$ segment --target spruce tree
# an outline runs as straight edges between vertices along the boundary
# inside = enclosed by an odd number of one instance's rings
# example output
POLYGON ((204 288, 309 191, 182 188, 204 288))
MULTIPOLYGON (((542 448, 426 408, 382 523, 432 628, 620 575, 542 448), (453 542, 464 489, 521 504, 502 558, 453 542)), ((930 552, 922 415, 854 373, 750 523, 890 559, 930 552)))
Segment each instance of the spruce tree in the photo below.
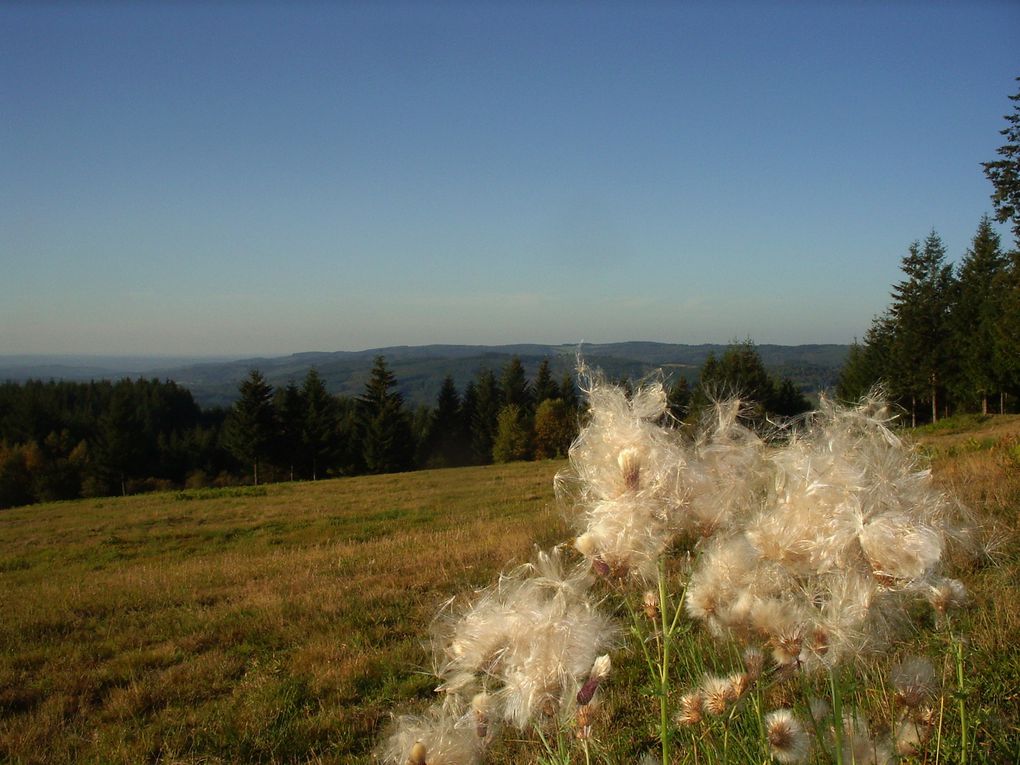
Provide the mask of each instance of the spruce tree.
POLYGON ((958 274, 959 287, 952 315, 953 341, 959 365, 959 395, 969 398, 976 396, 980 403, 982 413, 987 414, 989 395, 999 389, 1000 383, 995 354, 995 333, 1001 317, 1001 304, 994 290, 995 285, 1000 283, 1008 262, 1001 252, 999 236, 992 228, 991 220, 985 215, 980 223, 971 245, 959 267, 958 274))
POLYGON ((461 464, 466 458, 464 447, 465 436, 461 418, 461 401, 452 376, 446 375, 436 401, 436 407, 432 414, 427 440, 428 441, 426 463, 436 466, 450 466, 461 464))
POLYGON ((397 390, 396 378, 388 368, 384 356, 377 356, 370 377, 358 402, 362 457, 366 471, 373 473, 397 472, 410 468, 414 453, 414 444, 409 417, 403 408, 403 398, 397 390))
POLYGON ((277 418, 278 429, 274 452, 274 461, 277 465, 287 468, 290 480, 295 480, 295 469, 297 464, 304 464, 302 432, 305 420, 305 407, 300 388, 291 380, 285 387, 277 389, 273 400, 277 418))
POLYGON ((527 412, 531 410, 533 403, 533 399, 530 385, 527 379, 523 365, 519 357, 515 355, 504 365, 500 381, 500 386, 502 394, 502 402, 504 406, 515 405, 523 412, 527 412))
POLYGON ((249 463, 252 467, 254 484, 258 485, 260 481, 260 467, 269 453, 276 434, 276 423, 273 405, 273 390, 258 369, 251 369, 247 378, 239 384, 239 398, 232 407, 225 426, 225 436, 228 449, 241 461, 249 463))
POLYGON ((335 400, 327 390, 324 382, 316 369, 311 367, 304 380, 301 392, 304 405, 304 414, 302 432, 302 449, 310 466, 312 480, 316 481, 335 455, 337 444, 337 430, 339 415, 335 400))
POLYGON ((492 462, 492 448, 496 433, 498 415, 502 405, 502 395, 492 370, 484 369, 479 372, 474 389, 476 394, 474 415, 471 425, 471 441, 475 459, 478 463, 485 464, 492 462))
POLYGON ((938 234, 933 230, 922 245, 914 241, 900 265, 907 278, 893 287, 893 303, 890 309, 895 325, 892 353, 898 384, 911 402, 912 424, 916 424, 916 403, 921 400, 930 402, 932 422, 937 421, 941 390, 952 373, 952 354, 949 317, 955 286, 951 265, 947 264, 945 248, 938 234))
POLYGON ((1009 97, 1014 104, 1012 113, 1004 116, 1008 126, 999 132, 1007 140, 997 151, 1001 159, 983 163, 984 171, 994 188, 992 198, 995 208, 997 221, 1001 223, 1011 222, 1015 246, 1020 249, 1020 92, 1009 97))
POLYGON ((558 387, 552 376, 550 365, 548 358, 543 358, 539 365, 532 388, 534 402, 536 407, 544 401, 548 399, 559 398, 559 392, 558 387))

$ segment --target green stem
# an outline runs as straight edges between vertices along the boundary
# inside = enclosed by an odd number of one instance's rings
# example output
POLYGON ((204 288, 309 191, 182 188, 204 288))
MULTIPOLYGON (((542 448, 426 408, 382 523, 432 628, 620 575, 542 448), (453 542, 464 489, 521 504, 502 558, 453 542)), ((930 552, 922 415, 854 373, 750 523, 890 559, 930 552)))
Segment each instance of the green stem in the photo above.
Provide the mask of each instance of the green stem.
POLYGON ((967 765, 967 740, 968 736, 966 711, 965 684, 963 666, 963 639, 957 639, 950 633, 954 644, 957 674, 958 694, 958 702, 961 730, 961 742, 960 761, 961 765, 967 765))
MULTIPOLYGON (((660 674, 660 736, 662 751, 662 765, 670 765, 670 739, 668 697, 669 690, 670 636, 671 630, 667 632, 668 609, 669 603, 666 589, 665 562, 665 555, 659 558, 658 584, 660 607, 660 617, 662 625, 662 638, 660 674)), ((676 626, 675 614, 670 627, 676 626)))
POLYGON ((842 702, 839 684, 837 681, 834 669, 829 670, 830 691, 832 700, 835 759, 836 765, 843 765, 843 721, 842 702))

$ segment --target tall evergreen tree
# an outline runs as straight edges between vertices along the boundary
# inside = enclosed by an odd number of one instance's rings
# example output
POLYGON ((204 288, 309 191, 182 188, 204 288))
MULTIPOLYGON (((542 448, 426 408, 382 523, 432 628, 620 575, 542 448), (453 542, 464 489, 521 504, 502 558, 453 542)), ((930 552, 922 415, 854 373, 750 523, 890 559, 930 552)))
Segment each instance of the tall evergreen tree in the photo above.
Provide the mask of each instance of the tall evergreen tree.
POLYGON ((900 264, 906 278, 893 287, 893 303, 890 310, 895 322, 893 349, 895 372, 904 391, 911 401, 912 423, 916 421, 916 401, 930 402, 932 422, 937 421, 941 390, 951 374, 952 352, 950 337, 949 314, 955 288, 951 265, 946 262, 946 250, 939 235, 933 230, 923 244, 914 242, 900 264))
POLYGON ((492 450, 497 428, 497 419, 502 405, 503 395, 492 371, 484 368, 479 373, 474 387, 475 395, 475 408, 473 420, 471 424, 471 441, 475 459, 479 463, 486 464, 492 461, 492 450))
POLYGON ((335 399, 329 394, 322 379, 317 370, 313 367, 307 373, 302 386, 301 395, 304 405, 304 414, 302 432, 302 450, 309 461, 312 481, 316 480, 335 456, 337 441, 338 411, 335 399))
POLYGON ((304 464, 302 433, 305 419, 305 409, 301 391, 292 380, 285 387, 277 389, 274 395, 274 407, 277 417, 277 436, 273 458, 276 464, 287 469, 290 480, 295 480, 295 468, 297 464, 304 464))
POLYGON ((997 151, 1001 159, 983 163, 985 175, 993 183, 994 191, 992 197, 996 212, 996 218, 1000 223, 1011 222, 1016 247, 1020 249, 1020 92, 1009 97, 1014 103, 1012 113, 1004 116, 1008 124, 1000 133, 1007 140, 997 151))
MULTIPOLYGON (((999 321, 995 328, 994 337, 994 358, 997 376, 1004 391, 1014 396, 1020 396, 1020 316, 1020 249, 1016 249, 1011 252, 1008 264, 997 280, 995 292, 999 308, 999 321)), ((1003 401, 1000 397, 1000 411, 1003 411, 1003 401)))
POLYGON ((260 481, 260 467, 269 454, 276 432, 276 422, 273 404, 273 390, 259 370, 253 368, 239 386, 239 398, 232 407, 225 426, 226 446, 238 459, 251 465, 254 485, 258 485, 260 481))
POLYGON ((115 487, 122 495, 127 493, 127 480, 139 471, 146 444, 142 421, 131 381, 123 380, 115 385, 107 408, 98 421, 97 437, 93 445, 94 465, 103 481, 115 487))
POLYGON ((982 413, 988 413, 988 396, 1001 388, 995 354, 995 333, 1001 319, 1001 303, 994 291, 995 285, 1000 284, 1007 262, 1000 249, 999 235, 992 229, 991 221, 986 215, 981 221, 970 248, 960 264, 958 274, 959 287, 951 318, 954 347, 959 366, 958 394, 967 398, 975 396, 979 399, 982 413))
POLYGON ((539 365, 532 388, 534 402, 536 407, 544 401, 548 399, 559 398, 559 392, 558 387, 552 376, 550 365, 548 358, 543 358, 539 365))
POLYGON ((504 365, 500 381, 500 386, 502 394, 502 402, 504 406, 516 405, 524 412, 530 411, 533 404, 532 392, 522 363, 519 357, 515 355, 504 365))
POLYGON ((576 383, 572 376, 569 372, 565 372, 558 387, 559 398, 563 400, 567 408, 573 415, 575 420, 579 412, 581 406, 576 383))
POLYGON ((397 472, 410 468, 414 453, 414 440, 412 435, 410 419, 403 408, 403 398, 397 390, 396 378, 387 366, 383 355, 375 359, 371 375, 363 393, 359 398, 359 419, 363 461, 366 470, 371 473, 397 472))
POLYGON ((428 450, 427 463, 436 466, 451 466, 464 464, 468 456, 465 448, 467 440, 461 417, 461 401, 452 376, 446 375, 436 401, 436 407, 432 414, 428 437, 428 450))

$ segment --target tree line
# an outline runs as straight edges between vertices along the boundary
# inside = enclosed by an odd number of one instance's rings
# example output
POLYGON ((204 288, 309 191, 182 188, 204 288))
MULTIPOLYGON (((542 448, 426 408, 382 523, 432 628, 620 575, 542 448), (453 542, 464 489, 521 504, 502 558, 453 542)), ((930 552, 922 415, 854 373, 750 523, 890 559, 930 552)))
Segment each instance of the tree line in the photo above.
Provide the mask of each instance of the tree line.
POLYGON ((856 399, 876 385, 910 414, 911 422, 934 421, 957 411, 1004 412, 1015 407, 1020 390, 1020 150, 1020 93, 1009 97, 1015 103, 1013 114, 1006 115, 1007 127, 1000 132, 1007 140, 997 151, 1001 158, 982 165, 994 188, 992 199, 998 223, 1011 223, 1015 247, 1006 253, 988 215, 982 218, 966 252, 955 269, 947 260, 946 248, 934 229, 924 240, 912 243, 900 263, 904 278, 892 286, 892 302, 883 314, 876 316, 861 342, 854 342, 838 380, 837 394, 846 399, 856 399))
MULTIPOLYGON (((310 369, 301 383, 292 382, 274 389, 258 369, 252 369, 238 387, 238 398, 230 409, 200 410, 189 391, 173 382, 144 379, 86 383, 36 381, 0 384, 0 508, 45 501, 159 490, 294 480, 563 457, 576 435, 583 413, 578 387, 571 373, 555 379, 548 359, 542 360, 531 378, 517 356, 497 370, 483 369, 460 391, 451 376, 445 377, 433 407, 407 407, 384 357, 377 357, 360 396, 331 395, 317 369, 310 369)), ((762 419, 769 414, 793 415, 810 407, 789 379, 775 380, 767 371, 750 339, 706 360, 693 387, 684 376, 668 385, 671 416, 678 420, 693 417, 716 396, 740 394, 761 403, 747 416, 762 419)))

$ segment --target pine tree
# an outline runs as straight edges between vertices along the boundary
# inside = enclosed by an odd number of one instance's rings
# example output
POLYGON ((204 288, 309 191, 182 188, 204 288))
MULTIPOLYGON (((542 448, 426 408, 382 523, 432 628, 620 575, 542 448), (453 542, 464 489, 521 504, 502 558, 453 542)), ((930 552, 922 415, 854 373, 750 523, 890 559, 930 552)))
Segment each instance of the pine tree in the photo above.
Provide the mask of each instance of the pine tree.
POLYGON ((496 432, 498 415, 502 405, 501 391, 491 370, 484 369, 479 372, 474 389, 476 394, 474 415, 471 425, 471 441, 475 459, 479 463, 486 464, 492 461, 492 450, 496 432))
POLYGON ((576 420, 581 405, 576 384, 570 372, 565 372, 558 387, 559 396, 563 401, 568 410, 576 420))
POLYGON ((432 414, 428 437, 426 463, 435 466, 452 466, 464 463, 467 457, 465 446, 465 431, 461 417, 461 401, 452 376, 446 375, 436 401, 436 408, 432 414))
POLYGON ((273 403, 273 390, 268 384, 262 374, 256 369, 252 369, 246 379, 241 382, 238 389, 240 395, 230 411, 225 427, 225 435, 228 449, 240 460, 252 464, 254 485, 258 485, 260 480, 260 466, 270 452, 271 446, 276 434, 276 424, 273 403))
POLYGON ((919 242, 914 242, 900 264, 907 278, 893 287, 893 302, 890 311, 895 323, 892 353, 898 384, 911 402, 912 424, 916 424, 916 402, 930 401, 932 421, 937 421, 941 389, 951 374, 952 350, 950 342, 949 314, 955 288, 951 265, 947 264, 945 248, 937 233, 933 230, 926 239, 923 248, 919 242))
POLYGON ((302 450, 310 464, 312 481, 317 480, 323 468, 335 455, 337 443, 338 412, 335 399, 329 394, 321 377, 314 367, 308 371, 302 386, 301 395, 304 405, 304 415, 301 434, 302 450))
MULTIPOLYGON (((1015 396, 1020 396, 1020 320, 1020 248, 1011 253, 1009 263, 997 280, 995 291, 1000 313, 1000 318, 994 333, 994 359, 997 377, 1000 381, 1003 391, 1015 396)), ((1000 397, 1000 412, 1004 409, 1003 399, 1000 397)))
POLYGON ((980 400, 982 414, 987 414, 989 395, 1001 387, 995 356, 995 334, 1001 318, 1001 306, 993 287, 1000 282, 1008 262, 1001 252, 999 236, 993 229, 989 218, 985 216, 981 221, 970 248, 961 262, 958 273, 959 288, 952 314, 953 341, 959 365, 959 394, 968 398, 975 396, 980 400))
POLYGON ((532 388, 533 392, 533 397, 536 407, 546 400, 560 397, 557 383, 553 380, 549 361, 547 358, 543 358, 539 365, 532 388))
POLYGON ((533 403, 532 392, 526 376, 524 368, 518 356, 514 355, 503 367, 500 383, 502 395, 502 402, 504 406, 515 405, 525 412, 531 411, 533 403))
POLYGON ((278 430, 274 451, 274 461, 277 465, 286 467, 291 481, 295 480, 295 466, 299 463, 304 464, 302 433, 305 417, 305 409, 301 391, 292 380, 285 387, 277 389, 273 400, 276 413, 278 430))
POLYGON ((996 151, 1003 159, 983 163, 984 172, 995 188, 992 198, 995 208, 997 221, 1001 223, 1011 222, 1016 247, 1020 249, 1020 92, 1008 97, 1014 102, 1013 113, 1003 116, 1009 125, 1000 131, 1007 141, 996 151))
POLYGON ((411 465, 414 449, 410 420, 403 408, 403 398, 397 390, 396 378, 388 368, 382 355, 375 359, 370 379, 358 400, 360 429, 363 462, 366 470, 371 473, 381 473, 396 472, 408 469, 411 465))

